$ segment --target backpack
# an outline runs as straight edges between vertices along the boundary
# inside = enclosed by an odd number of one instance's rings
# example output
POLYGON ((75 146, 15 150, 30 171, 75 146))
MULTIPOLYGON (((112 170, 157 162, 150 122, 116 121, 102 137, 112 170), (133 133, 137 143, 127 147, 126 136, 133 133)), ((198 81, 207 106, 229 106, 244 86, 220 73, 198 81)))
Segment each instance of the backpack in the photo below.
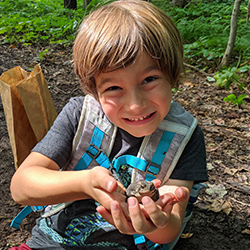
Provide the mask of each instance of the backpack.
MULTIPOLYGON (((72 153, 69 161, 62 170, 76 170, 90 169, 97 165, 103 166, 108 169, 114 169, 117 174, 122 166, 127 165, 133 167, 131 182, 135 182, 141 180, 146 180, 151 181, 155 178, 160 179, 163 185, 168 180, 178 161, 185 147, 192 135, 197 125, 197 121, 191 114, 186 111, 176 102, 172 102, 169 112, 162 122, 161 122, 156 130, 149 136, 145 136, 142 143, 137 156, 127 155, 123 155, 110 161, 109 156, 113 147, 117 131, 117 127, 110 122, 102 110, 100 104, 92 97, 87 95, 84 100, 81 116, 73 142, 72 153)), ((175 241, 161 246, 148 240, 142 235, 134 235, 135 244, 139 246, 146 246, 150 249, 172 249, 178 240, 187 222, 191 218, 191 214, 193 204, 196 200, 200 189, 205 184, 198 184, 193 186, 182 227, 182 229, 175 241)), ((17 228, 25 216, 32 211, 43 211, 44 207, 37 206, 33 207, 27 206, 22 210, 12 222, 11 226, 17 228)), ((73 202, 67 202, 47 210, 41 217, 49 217, 73 202)))

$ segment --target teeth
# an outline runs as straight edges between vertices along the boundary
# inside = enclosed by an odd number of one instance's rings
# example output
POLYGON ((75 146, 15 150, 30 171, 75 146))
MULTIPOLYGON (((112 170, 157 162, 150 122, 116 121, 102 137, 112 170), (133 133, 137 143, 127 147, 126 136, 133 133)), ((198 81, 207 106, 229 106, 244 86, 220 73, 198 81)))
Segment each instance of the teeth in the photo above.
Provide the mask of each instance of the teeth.
POLYGON ((140 120, 141 121, 150 116, 148 115, 138 118, 128 118, 128 120, 133 121, 139 121, 140 120))

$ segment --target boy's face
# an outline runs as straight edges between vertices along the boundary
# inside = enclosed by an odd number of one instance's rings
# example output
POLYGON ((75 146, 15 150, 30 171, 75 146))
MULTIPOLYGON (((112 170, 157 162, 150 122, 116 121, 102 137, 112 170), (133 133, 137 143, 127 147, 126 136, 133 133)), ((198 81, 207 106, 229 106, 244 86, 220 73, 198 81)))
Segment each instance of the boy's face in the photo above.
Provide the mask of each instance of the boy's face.
POLYGON ((167 114, 171 104, 171 86, 167 79, 165 74, 161 71, 155 61, 147 54, 144 53, 136 59, 134 63, 124 68, 109 72, 104 72, 95 77, 95 79, 99 100, 103 110, 112 123, 136 137, 140 137, 148 135, 154 132, 157 127, 167 114))

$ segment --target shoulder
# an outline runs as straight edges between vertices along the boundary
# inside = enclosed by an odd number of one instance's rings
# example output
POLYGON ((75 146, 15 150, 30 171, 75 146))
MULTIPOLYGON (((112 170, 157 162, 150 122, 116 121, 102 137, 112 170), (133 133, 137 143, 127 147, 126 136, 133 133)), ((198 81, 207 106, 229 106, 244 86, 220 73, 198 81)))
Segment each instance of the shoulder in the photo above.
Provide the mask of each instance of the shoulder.
POLYGON ((80 118, 84 100, 84 97, 82 96, 80 97, 76 97, 70 98, 69 102, 66 104, 58 116, 55 122, 57 124, 62 124, 62 125, 68 122, 68 126, 75 132, 77 128, 80 118))
POLYGON ((205 148, 204 135, 202 130, 200 126, 198 125, 197 125, 191 137, 184 150, 189 155, 202 153, 202 156, 206 157, 205 156, 205 148))
POLYGON ((204 137, 202 129, 197 125, 180 158, 170 178, 172 179, 193 180, 194 182, 198 182, 207 181, 208 177, 207 175, 206 164, 206 154, 204 137))
POLYGON ((189 126, 193 126, 194 125, 193 123, 195 119, 192 114, 185 110, 181 105, 174 101, 172 101, 171 104, 170 109, 168 113, 164 119, 168 121, 177 123, 189 126))
POLYGON ((70 99, 68 103, 67 103, 59 114, 54 123, 48 132, 42 140, 36 145, 32 151, 40 153, 48 157, 57 163, 60 167, 64 166, 70 157, 72 144, 78 125, 84 100, 84 97, 75 97, 70 99))
POLYGON ((65 105, 62 111, 67 111, 65 112, 73 114, 77 114, 81 113, 82 108, 85 96, 84 98, 84 96, 80 96, 78 97, 74 97, 70 98, 69 102, 65 105))

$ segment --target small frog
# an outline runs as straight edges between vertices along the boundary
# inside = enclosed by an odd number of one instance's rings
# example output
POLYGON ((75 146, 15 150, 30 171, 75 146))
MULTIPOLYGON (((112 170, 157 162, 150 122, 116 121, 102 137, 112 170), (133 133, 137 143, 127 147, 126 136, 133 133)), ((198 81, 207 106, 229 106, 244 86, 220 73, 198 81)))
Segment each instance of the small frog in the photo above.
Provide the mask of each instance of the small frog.
POLYGON ((156 189, 154 185, 152 182, 146 181, 137 181, 139 182, 131 183, 127 188, 125 194, 127 198, 131 197, 132 196, 136 197, 139 202, 141 203, 142 197, 147 196, 156 201, 159 199, 159 193, 157 187, 156 189))

